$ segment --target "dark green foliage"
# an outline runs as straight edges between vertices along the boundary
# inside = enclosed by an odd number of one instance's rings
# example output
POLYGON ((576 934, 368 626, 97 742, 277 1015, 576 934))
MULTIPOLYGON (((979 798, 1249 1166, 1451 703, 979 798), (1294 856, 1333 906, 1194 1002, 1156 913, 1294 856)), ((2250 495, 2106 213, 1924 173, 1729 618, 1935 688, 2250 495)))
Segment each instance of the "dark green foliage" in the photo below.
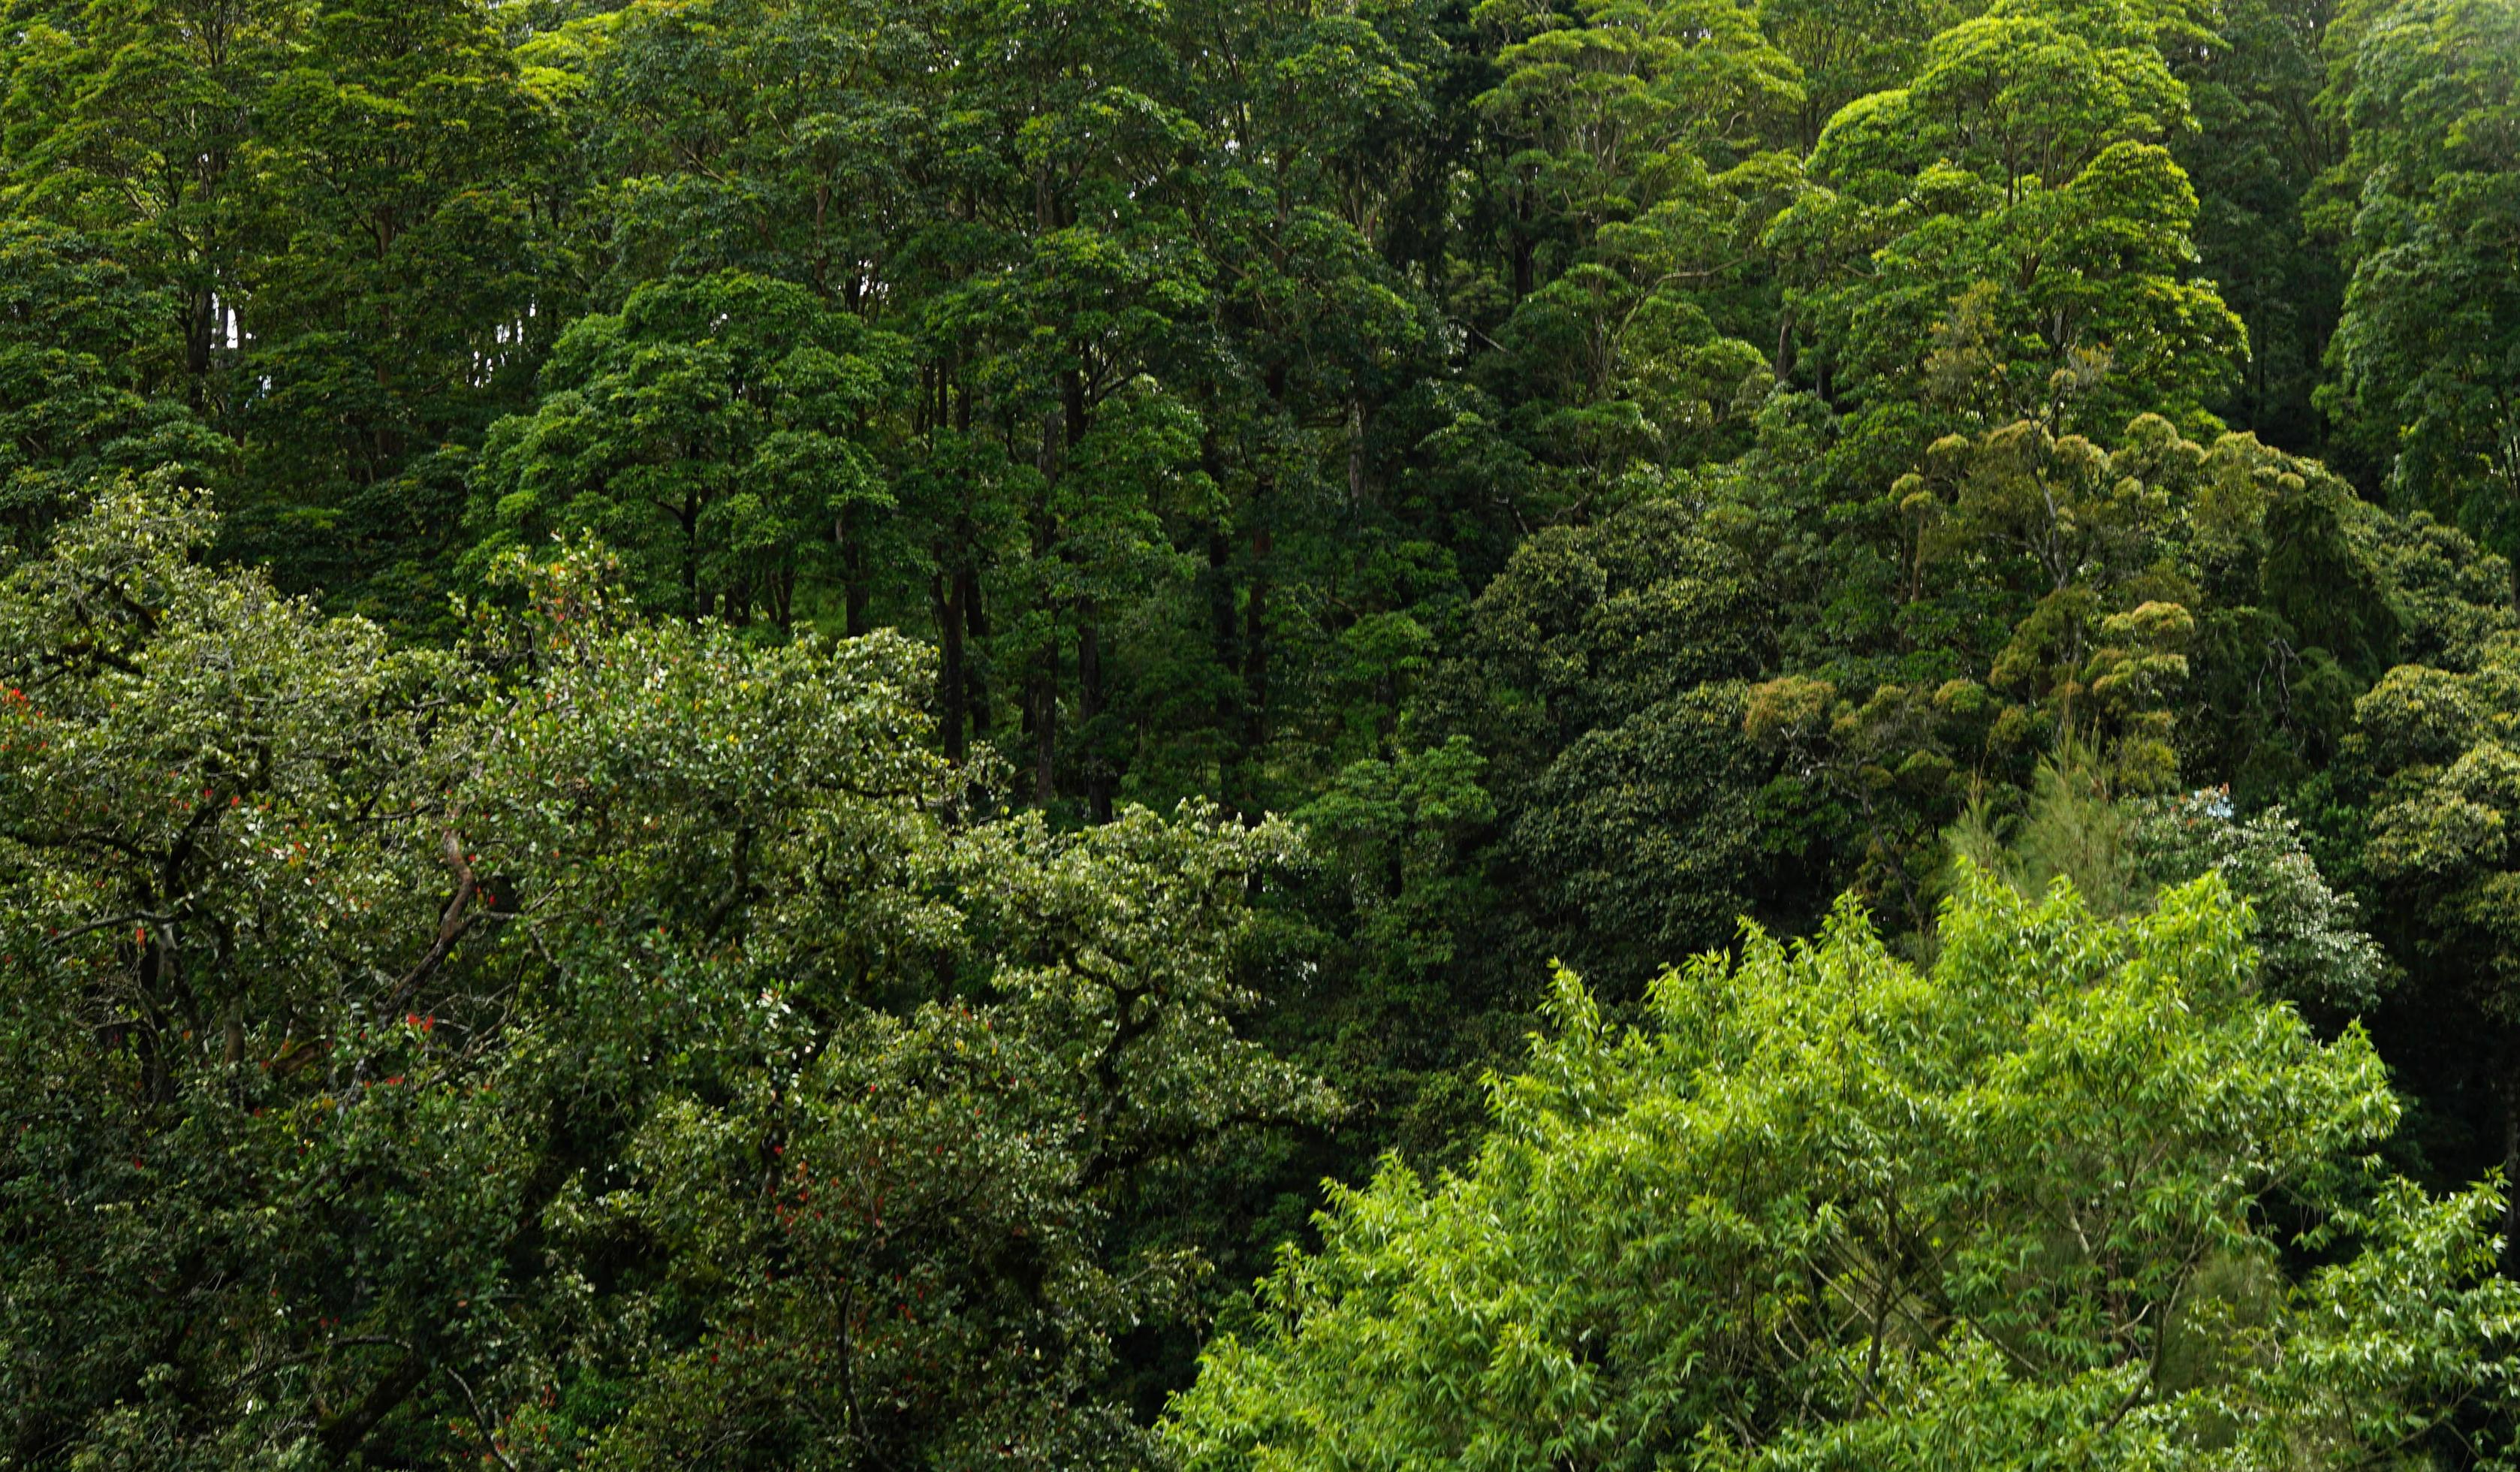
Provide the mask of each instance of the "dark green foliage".
POLYGON ((0 1091, 12 1131, 0 1166, 6 1455, 14 1462, 211 1466, 524 1460, 665 1466, 1137 1464, 1146 1440, 1111 1402, 1113 1343, 1184 1311, 1196 1254, 1122 1248, 1111 1208, 1137 1174, 1251 1126, 1320 1114, 1320 1089, 1236 1033, 1246 889, 1288 853, 1290 831, 1138 810, 1082 834, 978 809, 909 698, 925 658, 898 637, 755 651, 723 625, 652 624, 622 610, 598 564, 574 556, 534 576, 529 610, 450 652, 397 650, 364 621, 336 621, 191 559, 210 529, 195 500, 121 486, 0 586, 0 1091))
MULTIPOLYGON (((1139 1465, 1216 1323, 1261 1342, 1241 1290, 1303 1226, 1322 1181, 1480 1160, 1484 1077, 1515 1059, 1562 961, 1641 1021, 1665 968, 1758 925, 1807 935, 1850 895, 1919 968, 1946 954, 1953 843, 2034 900, 2058 876, 2136 935, 2209 872, 2252 909, 2253 988, 2337 1038, 2363 1023, 2410 1102, 2403 1129, 2354 1136, 2449 1200, 2520 1153, 2506 791, 2520 402, 2520 30, 2509 0, 1372 0, 1333 7, 1164 0, 0 0, 0 654, 24 697, 0 805, 8 1106, 52 1130, 7 1169, 0 1464, 1139 1465)), ((1939 1319, 1902 1335, 1907 1390, 1998 1408, 1949 1423, 1972 1466, 2071 1444, 2113 1465, 2210 1371, 2169 1339, 2121 1410, 2091 1380, 2041 1380, 1939 1319)), ((1644 1433, 1508 1455, 1508 1409, 1353 1449, 1354 1460, 1601 1465, 1638 1454, 1904 1466, 1932 1416, 1777 1418, 1800 1369, 1752 1384, 1685 1449, 1644 1433)), ((2417 1462, 2479 1463, 2500 1431, 2427 1399, 2474 1369, 2467 1338, 2425 1390, 2322 1361, 2417 1462)), ((2292 1239, 2294 1196, 2196 1279, 2241 1304, 2352 1254, 2292 1239)), ((2296 1462, 2367 1443, 2303 1409, 2296 1462)), ((2233 1459, 2287 1403, 2231 1408, 2233 1459)), ((2432 1217, 2442 1283, 2470 1239, 2432 1217)))
POLYGON ((2412 3, 2360 16, 2361 25, 2340 29, 2330 97, 2352 139, 2334 184, 2353 276, 2329 357, 2336 377, 2322 391, 2345 440, 2398 501, 2449 518, 2505 554, 2517 547, 2512 509, 2520 480, 2520 410, 2512 387, 2520 356, 2520 21, 2507 6, 2472 3, 2412 3))
POLYGON ((479 538, 467 558, 477 568, 560 534, 593 533, 628 559, 629 585, 649 610, 690 618, 715 616, 741 625, 758 617, 785 630, 795 622, 798 584, 857 550, 842 543, 849 521, 890 503, 866 430, 896 394, 907 346, 792 284, 730 272, 690 282, 664 281, 640 289, 617 315, 596 314, 574 323, 552 348, 534 412, 495 425, 471 481, 474 499, 467 525, 479 538))
POLYGON ((2236 382, 2215 407, 2228 423, 2295 453, 2317 453, 2327 437, 2313 403, 2325 346, 2342 305, 2344 273, 2331 242, 2309 216, 2308 198, 2324 171, 2336 164, 2343 140, 2317 103, 2326 79, 2320 49, 2338 19, 2333 0, 2223 0, 2189 11, 2192 31, 2164 48, 2173 70, 2187 86, 2196 127, 2172 147, 2200 198, 2194 233, 2202 271, 2248 329, 2248 356, 2236 382))
POLYGON ((0 220, 0 540, 22 547, 72 506, 90 480, 171 465, 196 484, 231 463, 233 446, 201 424, 182 402, 147 391, 158 380, 148 360, 171 304, 140 284, 92 243, 62 228, 33 221, 0 220))

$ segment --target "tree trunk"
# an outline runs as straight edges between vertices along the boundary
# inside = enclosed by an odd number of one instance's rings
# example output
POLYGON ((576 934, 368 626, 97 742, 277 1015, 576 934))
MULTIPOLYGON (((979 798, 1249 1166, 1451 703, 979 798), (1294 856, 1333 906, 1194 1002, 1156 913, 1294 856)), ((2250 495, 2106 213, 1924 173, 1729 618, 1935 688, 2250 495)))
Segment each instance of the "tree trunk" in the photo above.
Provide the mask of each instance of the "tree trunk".
POLYGON ((1078 650, 1080 692, 1080 739, 1084 749, 1089 819, 1099 825, 1112 821, 1113 776, 1102 747, 1102 733, 1099 728, 1104 703, 1098 627, 1089 616, 1078 629, 1078 650))
POLYGON ((959 575, 950 577, 940 573, 930 579, 940 636, 939 700, 941 737, 948 759, 959 766, 968 759, 964 637, 965 620, 960 601, 962 585, 959 575))
POLYGON ((698 554, 697 521, 699 508, 696 492, 688 492, 679 518, 684 536, 683 579, 685 588, 687 617, 696 621, 705 616, 698 589, 698 554))
POLYGON ((853 506, 844 506, 834 517, 833 533, 841 566, 844 611, 844 632, 851 638, 861 637, 869 631, 867 614, 870 592, 860 521, 853 506))
POLYGON ((1347 477, 1350 511, 1352 515, 1362 513, 1367 493, 1367 446, 1368 415, 1364 399, 1360 395, 1351 397, 1348 407, 1347 422, 1348 450, 1347 459, 1347 477))
MULTIPOLYGON (((1231 740, 1241 728, 1242 715, 1240 694, 1237 680, 1240 662, 1236 591, 1232 575, 1233 541, 1227 525, 1221 519, 1209 528, 1207 583, 1212 660, 1225 677, 1219 680, 1214 726, 1220 736, 1231 740)), ((1230 771, 1219 771, 1219 792, 1231 795, 1230 771)))
POLYGON ((1516 228, 1511 231, 1510 267, 1513 299, 1517 303, 1531 295, 1536 288, 1536 267, 1535 249, 1530 228, 1531 214, 1528 189, 1517 191, 1515 209, 1516 228))
POLYGON ((1040 649, 1027 699, 1028 722, 1034 746, 1034 803, 1046 808, 1056 801, 1057 702, 1058 654, 1056 639, 1044 641, 1040 649))
POLYGON ((206 289, 198 289, 191 293, 185 304, 183 326, 186 345, 187 402, 198 414, 205 408, 207 378, 212 360, 214 321, 216 303, 214 295, 206 289))
POLYGON ((973 737, 986 738, 992 728, 992 713, 983 664, 989 632, 980 583, 975 569, 966 566, 957 570, 958 601, 963 612, 967 638, 964 672, 966 713, 973 737), (978 646, 980 659, 974 660, 969 646, 978 646))
POLYGON ((1266 741, 1270 671, 1267 622, 1274 539, 1266 521, 1257 521, 1251 535, 1252 575, 1244 609, 1243 656, 1243 699, 1238 807, 1246 819, 1256 821, 1261 811, 1258 777, 1262 751, 1266 741))

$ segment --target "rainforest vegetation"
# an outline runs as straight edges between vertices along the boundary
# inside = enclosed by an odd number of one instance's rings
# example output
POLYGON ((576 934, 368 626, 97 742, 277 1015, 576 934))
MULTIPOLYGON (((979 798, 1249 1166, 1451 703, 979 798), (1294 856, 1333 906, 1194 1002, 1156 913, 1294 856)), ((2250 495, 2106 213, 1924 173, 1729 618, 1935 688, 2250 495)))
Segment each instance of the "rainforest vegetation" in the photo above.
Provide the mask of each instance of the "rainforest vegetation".
POLYGON ((2520 0, 0 0, 0 1469, 1508 1469, 2466 1468, 2520 1454, 2520 0))

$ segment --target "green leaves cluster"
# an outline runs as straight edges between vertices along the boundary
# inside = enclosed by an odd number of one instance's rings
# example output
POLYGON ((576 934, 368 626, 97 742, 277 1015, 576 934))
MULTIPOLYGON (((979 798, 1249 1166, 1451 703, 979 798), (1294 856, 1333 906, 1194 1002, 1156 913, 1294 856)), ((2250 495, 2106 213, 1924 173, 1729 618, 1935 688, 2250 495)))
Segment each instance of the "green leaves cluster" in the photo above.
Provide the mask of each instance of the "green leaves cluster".
POLYGON ((2026 898, 1969 870, 1942 915, 1941 951, 1928 974, 1898 960, 1853 907, 1802 944, 1748 931, 1736 959, 1711 955, 1655 983, 1640 1026, 1617 1026, 1574 978, 1562 975, 1525 1071, 1493 1085, 1495 1124, 1472 1165, 1431 1182, 1393 1162, 1368 1187, 1334 1192, 1318 1253, 1289 1251, 1262 1290, 1257 1327, 1211 1346, 1197 1389, 1175 1403, 1167 1435, 1191 1468, 1393 1466, 1816 1467, 1856 1465, 2289 1466, 2458 1446, 2469 1398, 2499 1403, 2513 1288, 2490 1272, 2492 1192, 2437 1198, 2372 1171, 2362 1156, 2397 1119, 2376 1055, 2359 1033, 2321 1042, 2288 1007, 2253 994, 2245 911, 2214 878, 2172 892, 2141 920, 2097 920, 2067 886, 2026 898))
POLYGON ((525 613, 491 615, 454 651, 412 651, 196 558, 213 526, 199 498, 125 483, 0 587, 0 1070, 9 1135, 0 1163, 6 1456, 24 1462, 221 1466, 499 1460, 513 1465, 1136 1464, 1146 1446, 1112 1389, 1115 1342, 1184 1312, 1201 1262, 1190 1243, 1125 1245, 1111 1219, 1133 1183, 1247 1127, 1322 1115, 1325 1091, 1238 1031, 1258 999, 1238 971, 1250 889, 1288 857, 1292 834, 1194 808, 1069 834, 993 810, 984 789, 926 751, 929 724, 910 698, 926 657, 897 637, 755 649, 723 623, 647 622, 601 563, 577 554, 532 575, 525 613))
POLYGON ((740 624, 760 617, 785 631, 795 622, 799 579, 856 507, 890 504, 867 444, 868 428, 896 393, 906 345, 844 314, 832 313, 805 288, 766 278, 730 273, 689 283, 661 282, 636 292, 619 315, 595 314, 573 324, 553 348, 534 412, 497 425, 472 482, 474 503, 469 522, 481 535, 471 556, 484 564, 561 533, 594 534, 637 560, 628 575, 647 608, 689 618, 714 615, 740 624))
POLYGON ((0 1173, 0 1463, 1131 1466, 1170 1455, 1149 1428, 1203 1331, 1335 1179, 1392 1150, 1467 1175, 1343 1196, 1327 1254, 1284 1268, 1276 1314, 1214 1357, 1176 1449, 1370 1463, 2481 1460, 2498 1454, 2499 1298, 2474 1278, 2484 1173, 2519 1176, 2511 586, 2515 33, 2507 1, 1372 0, 1338 8, 1173 0, 0 0, 0 1118, 26 1125, 0 1173), (1594 980, 1482 1145, 1476 1081, 1529 1030, 1552 960, 1594 980), (1750 918, 1817 944, 1653 981, 1750 918), (2414 1098, 2396 1132, 2357 1018, 2414 1098), (2363 1173, 2379 1151, 2442 1196, 2363 1173))

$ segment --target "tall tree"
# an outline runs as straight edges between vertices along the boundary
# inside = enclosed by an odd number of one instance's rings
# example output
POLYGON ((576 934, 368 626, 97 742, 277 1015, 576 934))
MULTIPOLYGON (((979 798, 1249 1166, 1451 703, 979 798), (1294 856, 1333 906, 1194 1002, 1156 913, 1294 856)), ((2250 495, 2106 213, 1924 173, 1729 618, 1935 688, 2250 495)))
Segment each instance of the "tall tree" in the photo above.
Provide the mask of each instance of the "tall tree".
POLYGON ((233 444, 202 424, 181 399, 161 391, 172 380, 163 353, 168 303, 81 235, 35 221, 0 220, 0 539, 24 547, 73 505, 88 481, 100 476, 178 465, 188 482, 199 484, 231 462, 233 444))
POLYGON ((1135 1180, 1239 1128, 1320 1113, 1320 1090, 1238 1033, 1248 890, 1289 853, 1288 830, 1137 809, 1080 835, 993 814, 926 747, 922 654, 898 637, 759 649, 725 624, 642 621, 585 555, 536 571, 524 612, 483 618, 469 648, 415 652, 198 559, 212 529, 197 499, 124 483, 0 582, 0 1096, 12 1128, 0 1175, 11 1229, 0 1242, 1 1444, 11 1460, 208 1467, 295 1462, 767 1466, 1143 1464, 1147 1438, 1114 1403, 1114 1341, 1183 1311, 1198 1257, 1119 1241, 1110 1215, 1135 1180))
POLYGON ((2191 125, 2184 92, 2134 13, 2110 20, 2005 3, 1936 37, 1910 85, 1853 103, 1833 119, 1809 161, 1815 188, 1780 216, 1768 238, 1795 263, 1799 288, 1788 299, 1815 349, 1801 371, 1840 401, 1868 409, 1912 451, 1939 430, 2045 415, 2061 427, 2113 426, 2139 412, 2160 413, 2190 434, 2214 427, 2209 414, 2246 347, 2241 327, 2210 284, 2193 277, 2195 193, 2162 141, 2191 125))
POLYGON ((2342 308, 2344 279, 2331 242, 2317 222, 2316 189, 2342 153, 2343 132, 2318 104, 2325 76, 2320 50, 2334 28, 2337 7, 2329 0, 2228 0, 2195 10, 2191 24, 2164 38, 2164 53, 2188 92, 2197 126, 2171 144, 2200 198, 2193 233, 2199 267, 2249 330, 2246 364, 2216 409, 2230 424, 2296 453, 2318 453, 2325 439, 2312 403, 2326 345, 2342 308))
POLYGON ((798 285, 732 272, 692 280, 665 280, 638 289, 618 314, 593 314, 572 325, 551 351, 534 410, 495 425, 472 478, 472 559, 478 567, 560 532, 594 532, 630 559, 630 583, 648 609, 689 618, 761 619, 786 631, 818 595, 839 594, 848 630, 863 633, 866 549, 852 541, 851 520, 891 500, 880 458, 885 412, 897 402, 907 345, 798 285))
POLYGON ((240 386, 230 421, 252 450, 236 504, 253 514, 239 529, 292 586, 320 585, 381 617, 407 617, 410 603, 443 598, 445 563, 460 544, 465 455, 496 416, 526 399, 532 355, 574 303, 550 255, 556 225, 542 192, 557 146, 550 104, 521 71, 492 10, 470 0, 334 0, 315 9, 257 102, 257 249, 232 301, 240 386))
POLYGON ((2336 83, 2351 143, 2338 185, 2352 199, 2346 309, 2328 354, 2335 376, 2320 399, 2346 444, 2400 504, 2431 510, 2507 553, 2520 545, 2520 15, 2491 3, 2410 3, 2381 11, 2347 34, 2359 39, 2336 83))
POLYGON ((1493 1086, 1494 1123, 1471 1167, 1431 1182, 1393 1163, 1369 1186, 1333 1194, 1318 1253, 1289 1253, 1261 1290, 1247 1331, 1220 1338, 1166 1427, 1177 1453, 1193 1468, 1585 1464, 1642 1469, 1685 1459, 1722 1468, 2023 1464, 2270 1467, 2422 1452, 2497 1454, 2510 1443, 2515 1408, 2498 1367, 2519 1287, 2489 1272, 2496 1193, 2433 1197, 2358 1161, 2399 1114, 2367 1038, 2320 1042, 2289 1008, 2251 995, 2244 917, 2217 878, 2168 896, 2153 915, 2118 925, 2096 920, 2066 886, 2034 901, 1965 874, 1929 976, 1898 961, 1852 907, 1794 946, 1751 930, 1735 961, 1717 954, 1660 978, 1641 1026, 1619 1028, 1563 973, 1525 1072, 1493 1086), (2315 1267, 2289 1258, 2283 1221, 2305 1221, 2324 1255, 2315 1267))
POLYGON ((167 292, 173 390, 198 410, 224 411, 236 391, 228 374, 231 314, 242 292, 255 211, 251 184, 259 97, 293 35, 302 9, 289 0, 92 0, 86 4, 43 4, 21 7, 4 113, 12 202, 91 234, 145 284, 167 292))

